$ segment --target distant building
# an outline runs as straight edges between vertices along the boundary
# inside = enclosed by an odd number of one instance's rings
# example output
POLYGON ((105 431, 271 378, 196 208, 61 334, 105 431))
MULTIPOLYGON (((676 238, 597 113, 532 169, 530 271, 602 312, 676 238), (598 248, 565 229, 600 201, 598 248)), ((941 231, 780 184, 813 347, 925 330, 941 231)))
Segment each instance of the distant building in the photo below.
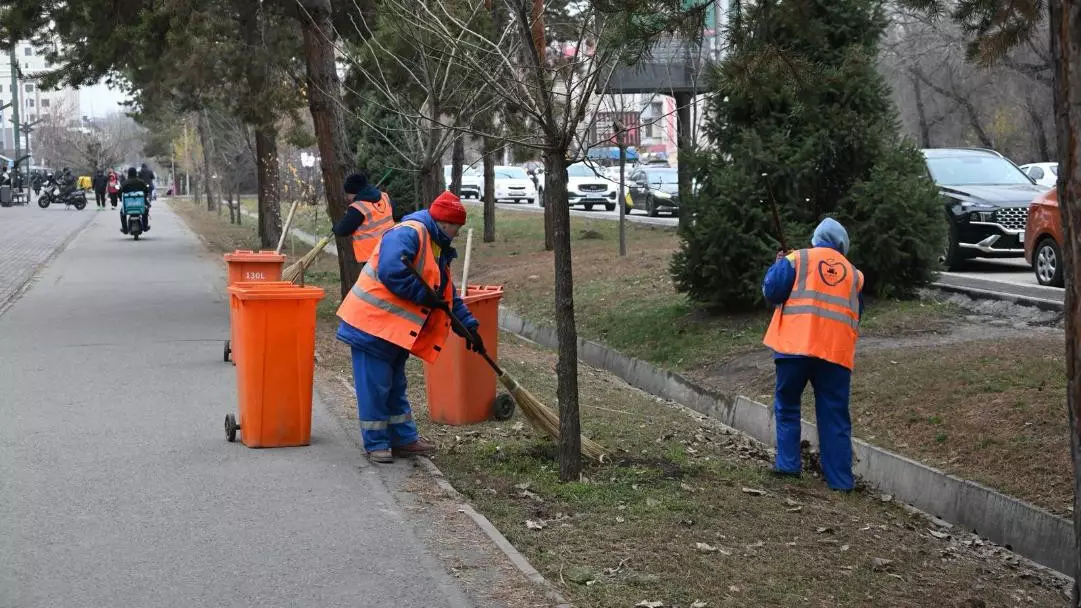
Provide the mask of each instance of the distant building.
MULTIPOLYGON (((78 116, 81 102, 79 90, 66 87, 56 90, 41 90, 39 80, 40 75, 53 67, 45 58, 44 50, 36 47, 27 42, 21 42, 17 45, 15 58, 18 66, 19 106, 19 118, 21 123, 29 123, 38 120, 75 120, 78 116)), ((0 53, 0 106, 10 103, 13 99, 11 64, 9 53, 0 53)), ((5 156, 14 155, 13 126, 11 122, 13 114, 11 107, 0 111, 2 122, 0 129, 0 148, 5 156)), ((26 148, 25 135, 21 135, 21 147, 26 148)), ((31 134, 31 151, 33 147, 33 138, 31 134)))

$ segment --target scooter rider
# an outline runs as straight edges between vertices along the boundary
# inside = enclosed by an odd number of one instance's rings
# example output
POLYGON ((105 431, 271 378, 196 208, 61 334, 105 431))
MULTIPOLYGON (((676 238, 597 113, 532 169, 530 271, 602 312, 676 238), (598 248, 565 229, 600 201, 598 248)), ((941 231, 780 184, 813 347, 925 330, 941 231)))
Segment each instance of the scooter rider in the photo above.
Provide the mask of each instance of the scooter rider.
MULTIPOLYGON (((143 231, 146 232, 150 230, 149 222, 149 211, 151 206, 150 193, 150 186, 144 181, 138 177, 138 170, 134 167, 130 167, 127 172, 127 178, 121 186, 120 190, 122 199, 124 193, 133 192, 142 192, 145 197, 145 210, 142 217, 143 231)), ((127 218, 124 212, 123 205, 121 205, 120 215, 121 223, 121 230, 124 234, 128 234, 127 218)))

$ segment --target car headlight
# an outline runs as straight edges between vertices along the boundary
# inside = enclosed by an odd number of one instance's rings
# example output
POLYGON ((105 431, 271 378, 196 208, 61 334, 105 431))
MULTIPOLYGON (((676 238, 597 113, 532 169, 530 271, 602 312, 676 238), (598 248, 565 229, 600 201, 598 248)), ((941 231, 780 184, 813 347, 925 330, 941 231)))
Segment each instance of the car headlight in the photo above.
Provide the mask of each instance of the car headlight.
POLYGON ((971 221, 992 222, 994 218, 994 211, 971 211, 969 217, 971 221))
POLYGON ((670 200, 673 196, 671 194, 660 190, 656 190, 653 192, 653 196, 658 199, 666 200, 670 200))

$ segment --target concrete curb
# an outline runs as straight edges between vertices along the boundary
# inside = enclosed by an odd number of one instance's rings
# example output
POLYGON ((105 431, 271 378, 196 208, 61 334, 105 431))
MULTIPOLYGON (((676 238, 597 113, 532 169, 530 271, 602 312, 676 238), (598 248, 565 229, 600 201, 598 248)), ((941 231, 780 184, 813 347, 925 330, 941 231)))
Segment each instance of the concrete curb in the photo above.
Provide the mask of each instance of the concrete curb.
MULTIPOLYGON (((1038 507, 1000 493, 981 484, 952 475, 854 438, 855 473, 869 483, 922 511, 959 525, 1037 563, 1070 576, 1079 558, 1073 539, 1073 523, 1038 507)), ((578 339, 578 359, 591 366, 609 371, 635 387, 657 396, 674 401, 713 418, 769 446, 775 445, 773 409, 743 396, 725 395, 699 386, 679 375, 625 355, 595 342, 578 339)), ((501 306, 499 314, 499 328, 549 348, 558 346, 555 329, 537 326, 501 306)), ((803 437, 817 445, 817 427, 803 420, 803 437)))
POLYGON ((931 284, 932 287, 944 292, 966 295, 974 299, 990 299, 1004 301, 1019 305, 1032 307, 1051 312, 1063 312, 1065 307, 1063 302, 1011 293, 999 292, 972 287, 935 282, 931 284))
MULTIPOLYGON (((466 498, 452 486, 443 473, 430 458, 418 455, 415 459, 425 470, 445 495, 459 502, 458 510, 471 518, 474 522, 505 555, 512 564, 533 584, 539 586, 548 598, 555 602, 555 608, 572 608, 572 604, 560 594, 556 586, 545 578, 486 517, 478 512, 467 502, 466 498)), ((333 374, 351 393, 355 390, 352 384, 339 375, 333 374)))
POLYGON ((445 476, 430 458, 419 456, 417 460, 433 479, 436 483, 449 497, 460 501, 459 510, 469 516, 474 522, 522 573, 530 582, 543 588, 545 595, 557 603, 555 608, 569 608, 573 605, 560 594, 557 588, 535 569, 532 565, 486 517, 475 510, 455 488, 447 481, 445 476))

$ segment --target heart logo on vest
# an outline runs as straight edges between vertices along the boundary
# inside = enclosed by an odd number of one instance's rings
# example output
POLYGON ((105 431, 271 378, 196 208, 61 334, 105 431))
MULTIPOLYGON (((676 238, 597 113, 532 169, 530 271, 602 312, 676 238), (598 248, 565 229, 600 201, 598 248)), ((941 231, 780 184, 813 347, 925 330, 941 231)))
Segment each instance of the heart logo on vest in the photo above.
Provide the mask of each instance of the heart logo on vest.
POLYGON ((840 284, 847 276, 847 266, 842 262, 829 260, 819 262, 818 269, 820 277, 824 283, 831 287, 840 284))

